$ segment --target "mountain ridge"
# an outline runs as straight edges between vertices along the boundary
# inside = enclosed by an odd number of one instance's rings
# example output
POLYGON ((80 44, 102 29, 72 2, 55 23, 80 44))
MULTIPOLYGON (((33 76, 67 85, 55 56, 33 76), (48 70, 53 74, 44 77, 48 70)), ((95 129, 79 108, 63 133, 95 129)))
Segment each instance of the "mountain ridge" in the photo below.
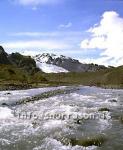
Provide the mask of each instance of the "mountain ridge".
POLYGON ((69 72, 94 72, 99 70, 103 70, 108 68, 102 65, 92 64, 87 64, 79 62, 79 60, 71 58, 72 57, 67 57, 63 55, 59 55, 59 56, 55 54, 51 53, 45 53, 39 54, 33 57, 29 56, 25 56, 17 52, 15 53, 7 54, 3 48, 4 47, 0 46, 0 64, 8 64, 13 65, 17 67, 22 68, 27 71, 27 72, 31 74, 32 73, 40 71, 38 70, 48 73, 52 73, 69 72))
POLYGON ((40 63, 43 63, 55 65, 59 67, 63 68, 69 72, 94 72, 94 71, 106 69, 106 68, 108 68, 103 65, 91 64, 87 64, 79 62, 79 60, 71 58, 72 57, 67 57, 63 55, 56 56, 58 55, 51 53, 51 54, 49 53, 41 53, 43 54, 39 54, 32 58, 36 59, 34 60, 40 63))
MULTIPOLYGON (((0 88, 1 90, 5 89, 22 89, 36 87, 46 86, 75 85, 80 85, 97 86, 107 88, 123 88, 123 66, 115 67, 110 67, 106 68, 105 66, 101 66, 94 64, 81 64, 82 66, 84 65, 85 67, 83 72, 78 72, 75 70, 70 72, 64 72, 46 73, 39 69, 35 60, 29 56, 24 56, 18 53, 7 54, 1 46, 0 48, 0 88)), ((67 64, 67 67, 69 67, 69 63, 73 62, 72 65, 75 64, 80 64, 80 62, 69 57, 62 56, 58 57, 57 56, 57 55, 52 54, 50 57, 50 54, 43 54, 43 56, 41 54, 36 56, 37 60, 41 61, 40 63, 44 65, 50 65, 52 66, 57 63, 56 68, 58 65, 61 66, 62 62, 67 64), (43 57, 43 61, 41 58, 41 55, 43 57), (37 57, 40 56, 39 58, 37 57)))

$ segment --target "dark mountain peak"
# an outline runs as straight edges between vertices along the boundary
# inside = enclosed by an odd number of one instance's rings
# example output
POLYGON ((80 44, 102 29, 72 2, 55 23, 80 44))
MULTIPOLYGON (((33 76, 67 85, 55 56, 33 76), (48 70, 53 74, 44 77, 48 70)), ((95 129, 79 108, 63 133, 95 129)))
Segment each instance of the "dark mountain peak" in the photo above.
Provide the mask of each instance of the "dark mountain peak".
POLYGON ((1 45, 0 47, 0 64, 10 64, 10 62, 8 58, 8 55, 5 51, 1 45))
POLYGON ((1 50, 4 51, 3 47, 1 45, 0 44, 0 52, 1 50))
POLYGON ((32 74, 39 71, 39 68, 37 68, 35 60, 29 56, 24 56, 17 52, 18 53, 13 53, 8 55, 5 51, 3 47, 1 45, 0 47, 0 64, 7 65, 11 65, 15 66, 19 68, 21 68, 31 74, 32 74))
POLYGON ((4 54, 7 55, 7 54, 2 46, 0 46, 0 54, 4 54))

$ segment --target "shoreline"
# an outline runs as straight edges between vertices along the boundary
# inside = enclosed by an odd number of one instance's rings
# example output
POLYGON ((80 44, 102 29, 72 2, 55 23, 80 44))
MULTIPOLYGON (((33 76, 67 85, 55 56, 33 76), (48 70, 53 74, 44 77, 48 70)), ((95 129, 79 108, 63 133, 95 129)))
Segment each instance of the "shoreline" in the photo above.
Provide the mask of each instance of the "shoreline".
POLYGON ((81 86, 85 86, 94 87, 106 89, 121 89, 122 91, 123 87, 123 86, 119 85, 94 85, 90 84, 92 85, 84 84, 66 83, 56 83, 58 84, 54 83, 56 84, 50 83, 40 83, 38 84, 35 83, 31 84, 2 84, 4 85, 0 84, 0 91, 8 91, 21 90, 25 90, 37 88, 42 88, 51 87, 66 86, 79 86, 77 87, 81 86))

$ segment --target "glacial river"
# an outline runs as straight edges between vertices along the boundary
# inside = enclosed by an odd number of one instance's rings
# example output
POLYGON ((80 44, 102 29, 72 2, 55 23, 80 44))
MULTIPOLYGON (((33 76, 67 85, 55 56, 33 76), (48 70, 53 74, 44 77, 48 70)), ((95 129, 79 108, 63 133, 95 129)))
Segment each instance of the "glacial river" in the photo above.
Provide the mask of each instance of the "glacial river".
POLYGON ((60 95, 55 96, 41 100, 24 104, 12 106, 11 104, 24 98, 29 97, 48 91, 58 89, 65 89, 68 87, 57 87, 33 89, 28 90, 14 91, 1 91, 0 94, 0 150, 123 150, 123 124, 119 117, 123 116, 123 90, 119 90, 103 89, 94 87, 90 87, 80 86, 78 90, 68 94, 60 95), (85 147, 78 145, 73 146, 68 142, 72 138, 80 139, 89 138, 103 134, 106 138, 106 140, 100 147, 92 145, 85 148, 85 147), (98 111, 104 108, 111 110, 109 111, 98 111), (7 106, 1 104, 9 104, 7 106), (80 122, 77 121, 80 119, 80 122))

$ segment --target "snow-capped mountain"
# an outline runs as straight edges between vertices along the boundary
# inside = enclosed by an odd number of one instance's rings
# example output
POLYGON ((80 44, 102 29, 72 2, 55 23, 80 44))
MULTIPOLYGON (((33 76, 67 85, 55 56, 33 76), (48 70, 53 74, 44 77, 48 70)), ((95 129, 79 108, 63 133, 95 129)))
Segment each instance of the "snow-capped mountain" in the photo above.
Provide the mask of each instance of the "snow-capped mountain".
POLYGON ((71 57, 67 57, 62 55, 58 56, 54 54, 44 53, 42 54, 36 55, 36 56, 32 58, 34 58, 36 62, 38 67, 43 71, 47 73, 51 73, 52 72, 56 73, 61 72, 84 72, 95 71, 103 69, 107 68, 106 67, 101 65, 91 64, 84 64, 79 62, 78 60, 70 58, 71 57))
POLYGON ((69 71, 61 67, 51 64, 48 63, 48 61, 50 58, 51 56, 53 60, 54 59, 58 57, 57 56, 53 54, 51 54, 51 55, 47 53, 46 55, 46 53, 41 55, 40 54, 35 56, 34 58, 36 62, 38 68, 39 67, 43 72, 48 73, 58 73, 63 72, 67 72, 69 71))

